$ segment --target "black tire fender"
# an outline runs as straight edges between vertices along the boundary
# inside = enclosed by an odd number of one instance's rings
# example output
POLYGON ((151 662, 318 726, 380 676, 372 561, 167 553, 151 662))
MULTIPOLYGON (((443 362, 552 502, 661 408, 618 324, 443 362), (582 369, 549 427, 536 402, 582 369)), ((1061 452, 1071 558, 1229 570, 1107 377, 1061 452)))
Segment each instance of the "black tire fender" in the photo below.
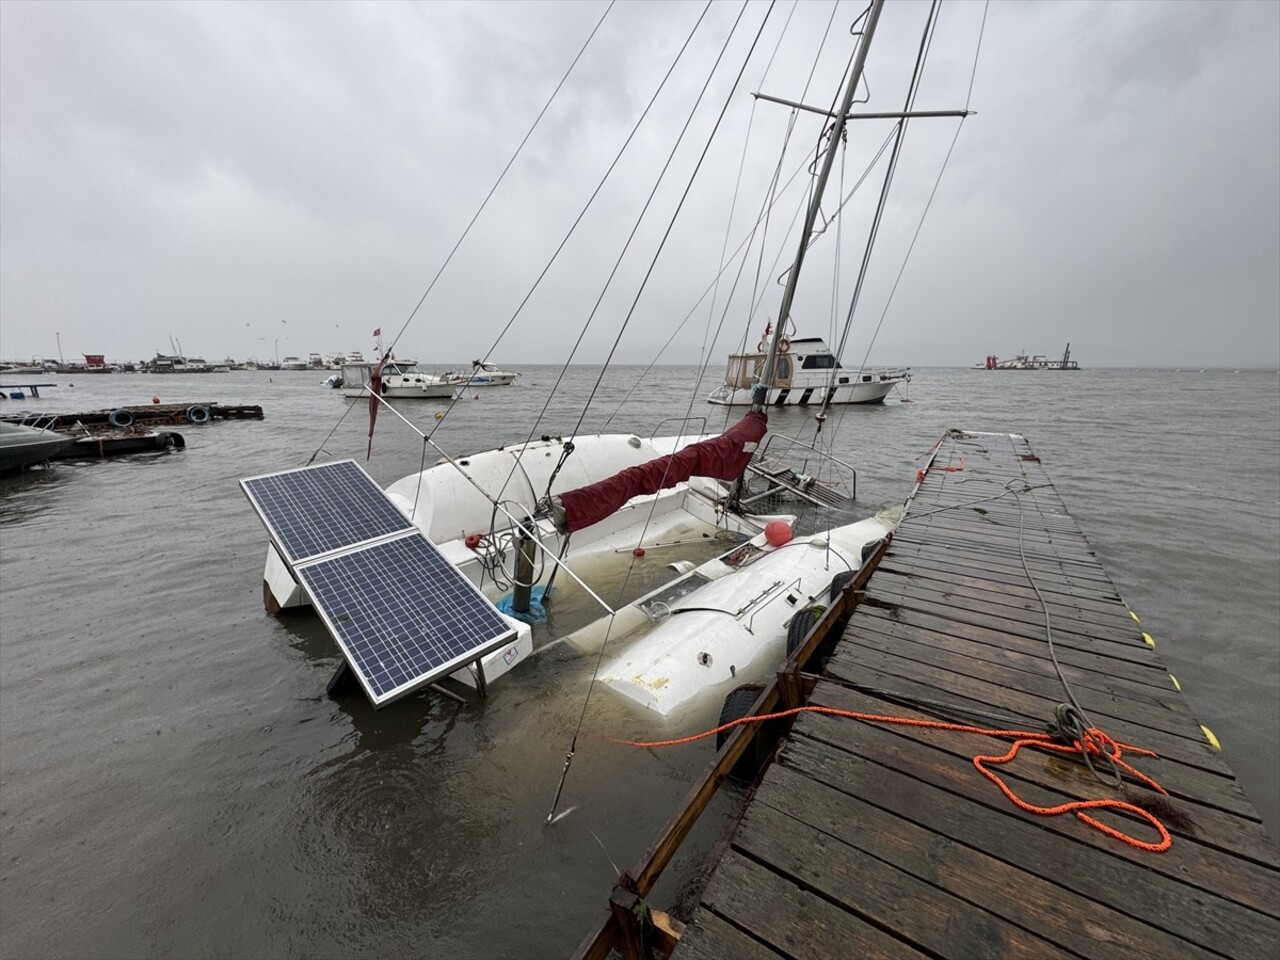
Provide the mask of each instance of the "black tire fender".
POLYGON ((827 607, 820 604, 812 604, 796 612, 788 626, 786 648, 788 659, 800 647, 805 639, 824 614, 827 607))
MULTIPOLYGON (((717 727, 749 715, 751 707, 765 686, 759 683, 742 684, 731 691, 725 696, 717 727)), ((736 728, 732 728, 716 733, 716 746, 718 751, 736 728)))

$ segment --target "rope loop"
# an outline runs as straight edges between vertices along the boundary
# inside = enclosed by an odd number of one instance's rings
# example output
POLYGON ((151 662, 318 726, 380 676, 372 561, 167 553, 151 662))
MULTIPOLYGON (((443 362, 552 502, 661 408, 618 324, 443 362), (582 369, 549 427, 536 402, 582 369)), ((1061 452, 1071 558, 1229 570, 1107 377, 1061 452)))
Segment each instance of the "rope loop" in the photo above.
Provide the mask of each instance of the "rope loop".
POLYGON ((972 761, 977 770, 994 784, 1020 810, 1047 817, 1072 812, 1083 823, 1110 837, 1147 852, 1164 852, 1172 846, 1172 837, 1162 821, 1152 813, 1132 803, 1113 798, 1068 801, 1054 806, 1042 806, 1023 801, 991 767, 1007 764, 1025 747, 1066 755, 1080 755, 1088 764, 1091 757, 1105 757, 1113 764, 1119 785, 1121 768, 1151 790, 1168 796, 1167 792, 1157 781, 1133 767, 1122 758, 1125 752, 1152 758, 1159 757, 1155 752, 1116 740, 1097 727, 1075 727, 1080 713, 1071 703, 1055 708, 1055 722, 1049 726, 1055 733, 980 727, 966 724, 860 712, 816 705, 808 705, 766 714, 739 718, 702 732, 681 738, 655 741, 637 741, 607 737, 612 743, 646 749, 682 745, 715 736, 736 726, 785 718, 808 712, 867 722, 979 735, 1011 740, 1010 748, 1004 755, 976 755, 972 761), (1135 837, 1100 821, 1088 811, 1109 810, 1130 814, 1143 820, 1156 830, 1160 839, 1153 843, 1135 837), (1076 734, 1069 742, 1061 742, 1067 729, 1076 734))

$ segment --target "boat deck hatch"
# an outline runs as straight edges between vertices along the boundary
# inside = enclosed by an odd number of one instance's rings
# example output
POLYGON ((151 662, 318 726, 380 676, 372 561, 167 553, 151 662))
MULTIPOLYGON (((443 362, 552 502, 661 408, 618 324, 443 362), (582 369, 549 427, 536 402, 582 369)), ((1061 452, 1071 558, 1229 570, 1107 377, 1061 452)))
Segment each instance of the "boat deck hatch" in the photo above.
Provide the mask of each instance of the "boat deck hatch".
POLYGON ((669 614, 678 601, 711 581, 709 577, 694 572, 676 581, 638 605, 641 610, 652 620, 657 620, 669 614))

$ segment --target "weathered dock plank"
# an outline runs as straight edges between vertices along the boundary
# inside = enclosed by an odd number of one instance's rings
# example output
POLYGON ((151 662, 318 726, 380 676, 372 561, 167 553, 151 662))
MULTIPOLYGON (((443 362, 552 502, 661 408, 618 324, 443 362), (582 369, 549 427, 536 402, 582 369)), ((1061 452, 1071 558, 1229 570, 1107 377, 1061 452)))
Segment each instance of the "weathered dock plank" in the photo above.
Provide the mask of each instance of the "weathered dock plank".
MULTIPOLYGON (((925 612, 898 608, 889 610, 865 604, 859 612, 863 623, 874 623, 879 630, 904 630, 950 637, 971 647, 975 656, 992 656, 994 651, 1015 650, 1049 660, 1048 649, 1041 638, 963 623, 925 612)), ((1137 646, 1119 648, 1086 638, 1082 643, 1059 643, 1056 652, 1060 663, 1072 663, 1118 677, 1164 689, 1170 684, 1168 672, 1137 646)))
MULTIPOLYGON (((786 876, 732 850, 722 860, 703 897, 702 908, 727 919, 737 927, 776 947, 782 955, 837 960, 851 956, 885 958, 923 956, 858 915, 796 883, 786 876), (774 904, 784 909, 761 911, 760 904, 774 904)), ((856 883, 849 892, 860 889, 856 883)))
MULTIPOLYGON (((943 439, 906 512, 806 698, 810 705, 859 714, 1043 731, 1058 705, 1074 697, 1093 723, 1118 740, 1156 751, 1157 757, 1125 757, 1170 791, 1159 803, 1147 803, 1169 830, 1173 845, 1161 853, 1133 847, 1086 825, 1071 812, 1048 816, 1015 805, 974 767, 974 756, 1005 754, 1009 741, 980 733, 891 724, 810 712, 797 717, 738 823, 674 957, 734 956, 733 935, 751 956, 902 956, 1273 957, 1280 941, 1280 854, 1220 754, 1216 753, 1024 438, 954 433, 943 439)), ((1079 757, 1025 750, 998 774, 1026 804, 1157 797, 1127 774, 1124 792, 1090 772, 1079 757)), ((1098 820, 1143 840, 1155 841, 1153 827, 1128 812, 1092 811, 1098 820)))
MULTIPOLYGON (((1052 670, 1052 665, 1042 645, 1031 641, 1002 645, 956 636, 949 633, 869 616, 862 619, 860 637, 866 642, 875 642, 875 638, 883 638, 887 641, 913 643, 1039 675, 1052 670)), ((1069 682, 1100 692, 1175 709, 1181 697, 1167 674, 1143 671, 1144 675, 1117 669, 1124 666, 1114 659, 1095 654, 1068 650, 1058 652, 1059 664, 1069 682)))
POLYGON ((868 856, 878 858, 908 872, 990 914, 1020 926, 1061 947, 1081 952, 1082 945, 1096 957, 1136 956, 1147 950, 1158 956, 1210 957, 1211 953, 1121 911, 1022 870, 993 855, 851 795, 848 784, 835 784, 821 753, 810 748, 808 755, 799 750, 756 795, 756 804, 766 804, 824 834, 830 834, 868 856), (1088 924, 1079 923, 1080 916, 1090 916, 1088 924))
POLYGON ((739 960, 778 960, 785 955, 776 952, 760 941, 741 931, 705 908, 700 908, 694 925, 687 930, 680 943, 681 956, 689 960, 725 960, 730 957, 739 960))

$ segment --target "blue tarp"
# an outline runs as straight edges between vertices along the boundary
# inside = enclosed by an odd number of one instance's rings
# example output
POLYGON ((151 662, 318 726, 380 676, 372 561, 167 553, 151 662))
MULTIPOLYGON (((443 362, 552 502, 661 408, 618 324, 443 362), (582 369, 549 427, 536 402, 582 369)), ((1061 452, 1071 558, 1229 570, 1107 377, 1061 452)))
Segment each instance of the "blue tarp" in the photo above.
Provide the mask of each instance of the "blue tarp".
POLYGON ((504 614, 530 624, 543 623, 547 620, 547 614, 544 597, 546 592, 546 586, 534 586, 531 591, 529 609, 526 613, 515 612, 512 607, 513 595, 508 593, 495 603, 498 610, 504 614))

